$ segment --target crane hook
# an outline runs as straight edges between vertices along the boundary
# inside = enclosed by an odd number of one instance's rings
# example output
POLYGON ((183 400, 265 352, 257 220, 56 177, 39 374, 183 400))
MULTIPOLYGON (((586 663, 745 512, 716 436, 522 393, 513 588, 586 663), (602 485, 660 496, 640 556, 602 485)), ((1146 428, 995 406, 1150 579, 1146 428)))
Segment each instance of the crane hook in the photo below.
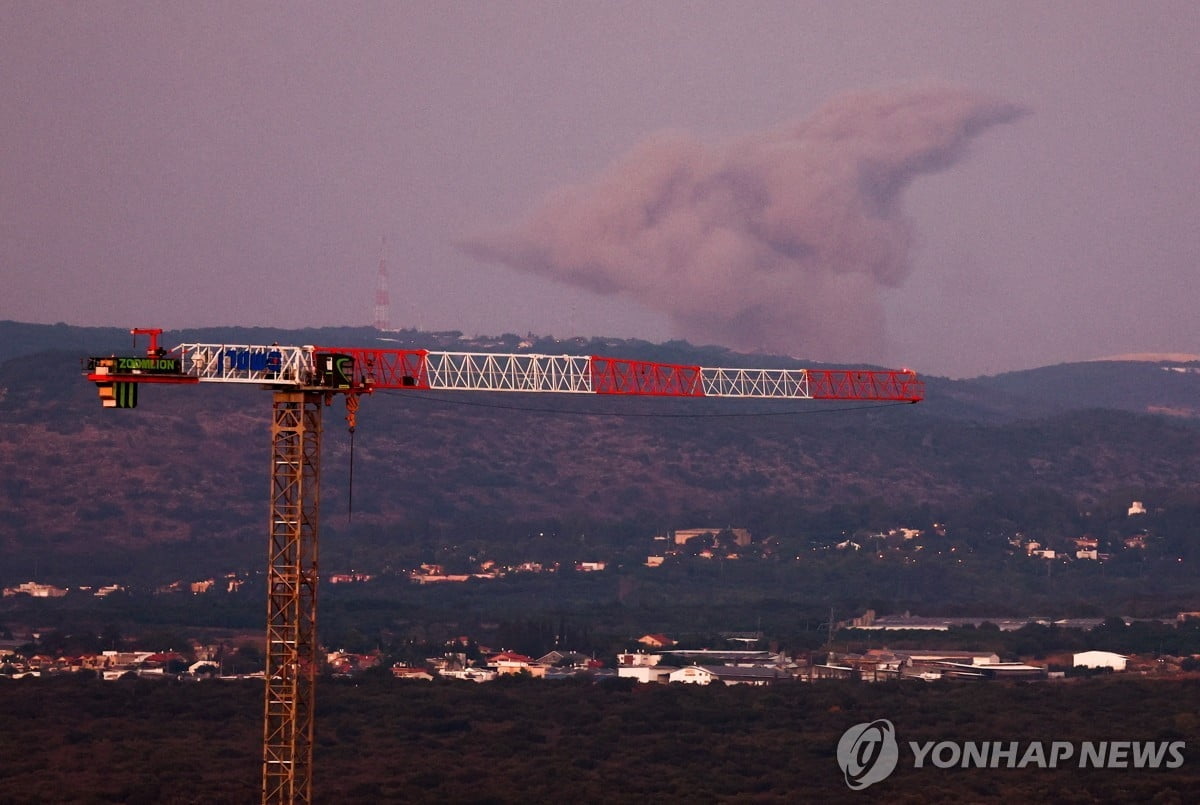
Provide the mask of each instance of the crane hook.
POLYGON ((346 397, 346 417, 350 438, 349 475, 347 503, 347 521, 351 522, 352 518, 353 484, 354 462, 354 437, 356 426, 356 416, 360 401, 357 394, 349 393, 346 397))
POLYGON ((355 431, 356 425, 356 417, 360 402, 357 394, 350 393, 346 395, 346 420, 348 424, 348 428, 351 435, 355 431))

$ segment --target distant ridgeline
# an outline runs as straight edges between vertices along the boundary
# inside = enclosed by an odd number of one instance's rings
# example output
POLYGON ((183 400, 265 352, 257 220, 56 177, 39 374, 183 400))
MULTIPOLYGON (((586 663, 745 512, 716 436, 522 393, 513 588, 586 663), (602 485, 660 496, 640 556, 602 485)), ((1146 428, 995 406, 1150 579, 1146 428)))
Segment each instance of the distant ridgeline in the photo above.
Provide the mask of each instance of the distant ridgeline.
MULTIPOLYGON (((570 545, 609 545, 610 555, 557 556, 553 560, 604 560, 622 548, 643 543, 673 525, 701 528, 737 545, 743 527, 759 541, 774 537, 823 544, 898 526, 926 529, 935 521, 994 535, 1000 556, 1013 536, 1082 538, 1103 514, 1119 532, 1130 500, 1147 501, 1148 555, 1164 550, 1192 515, 1195 481, 1200 475, 1200 431, 1191 420, 1200 404, 1200 363, 1072 363, 972 380, 926 379, 926 401, 917 406, 826 406, 778 401, 722 407, 720 400, 600 400, 575 394, 532 401, 523 395, 377 392, 360 409, 354 459, 353 518, 332 516, 350 509, 350 449, 336 416, 325 419, 322 508, 329 538, 323 547, 390 560, 433 561, 423 550, 478 545, 534 561, 570 545)), ((50 557, 69 557, 73 567, 120 572, 130 561, 182 568, 204 562, 212 573, 235 568, 210 566, 237 555, 258 563, 265 496, 262 457, 269 439, 270 397, 209 388, 193 394, 166 387, 145 388, 137 410, 120 417, 97 406, 95 388, 80 377, 81 361, 90 355, 133 354, 128 330, 0 322, 0 558, 0 567, 14 584, 44 575, 50 557)), ((379 331, 366 327, 294 331, 236 328, 166 332, 161 343, 385 345, 446 350, 608 355, 704 366, 804 366, 789 358, 740 355, 717 347, 593 338, 561 340, 509 334, 474 338, 455 332, 379 331)))

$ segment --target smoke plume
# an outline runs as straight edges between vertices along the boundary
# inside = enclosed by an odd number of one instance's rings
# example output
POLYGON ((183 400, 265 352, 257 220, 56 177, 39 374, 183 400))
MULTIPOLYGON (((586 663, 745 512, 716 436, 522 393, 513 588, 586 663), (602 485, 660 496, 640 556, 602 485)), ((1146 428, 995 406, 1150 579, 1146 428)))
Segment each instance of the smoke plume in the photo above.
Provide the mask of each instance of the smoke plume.
POLYGON ((590 183, 554 191, 524 222, 512 229, 471 238, 463 247, 474 256, 603 293, 620 294, 667 314, 680 337, 750 351, 770 351, 824 360, 864 360, 880 354, 885 338, 879 289, 899 285, 911 271, 912 227, 901 208, 902 191, 918 176, 948 168, 961 158, 969 142, 987 128, 1016 119, 1023 110, 1009 103, 960 88, 942 86, 853 93, 837 97, 807 119, 709 146, 678 132, 651 136, 590 183))

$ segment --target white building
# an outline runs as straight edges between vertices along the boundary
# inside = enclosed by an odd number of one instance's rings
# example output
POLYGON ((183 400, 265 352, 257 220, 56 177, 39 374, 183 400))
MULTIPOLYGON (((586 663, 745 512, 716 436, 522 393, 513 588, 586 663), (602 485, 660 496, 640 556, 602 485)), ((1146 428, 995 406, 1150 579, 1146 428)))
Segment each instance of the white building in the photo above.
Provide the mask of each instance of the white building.
POLYGON ((692 684, 708 685, 717 680, 717 675, 708 669, 700 666, 691 666, 673 671, 669 677, 669 682, 678 682, 692 684))
POLYGON ((4 598, 21 594, 26 594, 36 598, 54 598, 63 597, 68 594, 68 590, 63 588, 58 588, 52 585, 42 584, 31 581, 9 588, 4 588, 3 593, 4 598))
POLYGON ((1116 671, 1125 671, 1128 660, 1127 656, 1105 651, 1092 650, 1073 655, 1073 666, 1089 668, 1110 668, 1116 671))
POLYGON ((672 672, 669 677, 670 682, 707 685, 718 681, 727 685, 744 684, 759 686, 768 685, 791 678, 788 673, 773 667, 710 666, 693 665, 672 672))
POLYGON ((671 681, 671 675, 680 669, 672 666, 658 665, 623 665, 617 667, 618 677, 623 678, 632 678, 641 683, 647 683, 666 684, 671 681))
POLYGON ((439 675, 443 677, 478 682, 487 682, 495 680, 497 676, 497 672, 490 669, 472 667, 460 670, 452 670, 448 669, 439 671, 439 675))
POLYGON ((653 666, 658 664, 662 658, 662 654, 639 652, 626 652, 618 655, 618 666, 653 666))
POLYGON ((911 663, 954 662, 976 666, 985 665, 995 665, 1000 663, 1000 656, 993 652, 983 652, 948 650, 944 651, 932 650, 923 650, 911 651, 904 650, 896 652, 907 657, 911 663))

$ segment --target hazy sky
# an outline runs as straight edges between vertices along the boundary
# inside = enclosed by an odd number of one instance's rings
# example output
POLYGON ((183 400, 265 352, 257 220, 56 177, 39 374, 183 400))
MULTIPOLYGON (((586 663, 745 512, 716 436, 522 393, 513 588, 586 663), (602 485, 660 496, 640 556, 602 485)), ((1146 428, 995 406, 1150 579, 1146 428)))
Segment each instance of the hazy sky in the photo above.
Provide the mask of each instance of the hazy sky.
POLYGON ((909 366, 931 374, 967 376, 1130 352, 1200 352, 1200 2, 566 2, 0 2, 0 319, 113 326, 356 325, 371 322, 381 236, 390 269, 391 324, 489 335, 503 332, 689 339, 827 360, 909 366))

